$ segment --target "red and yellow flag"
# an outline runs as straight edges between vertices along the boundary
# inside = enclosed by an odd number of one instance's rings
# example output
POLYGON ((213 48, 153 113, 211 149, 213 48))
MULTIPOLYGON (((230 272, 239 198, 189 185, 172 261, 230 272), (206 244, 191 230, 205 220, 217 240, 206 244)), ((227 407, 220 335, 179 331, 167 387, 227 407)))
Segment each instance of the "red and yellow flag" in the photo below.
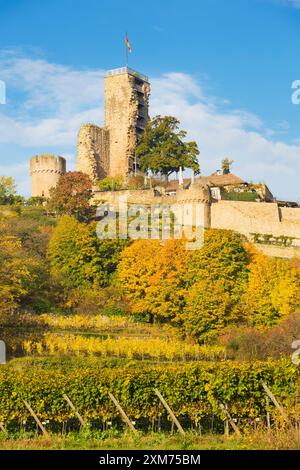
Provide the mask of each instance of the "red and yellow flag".
POLYGON ((132 52, 131 46, 129 40, 128 36, 126 33, 126 38, 125 40, 127 48, 129 52, 132 52))

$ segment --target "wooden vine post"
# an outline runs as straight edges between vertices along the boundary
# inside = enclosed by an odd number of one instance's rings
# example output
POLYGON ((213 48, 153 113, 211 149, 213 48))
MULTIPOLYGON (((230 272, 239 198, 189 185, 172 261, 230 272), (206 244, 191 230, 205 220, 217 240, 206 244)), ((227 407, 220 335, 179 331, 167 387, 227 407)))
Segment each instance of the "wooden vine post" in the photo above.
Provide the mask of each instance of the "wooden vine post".
POLYGON ((238 436, 241 436, 241 433, 239 429, 233 420, 230 414, 225 406, 220 402, 219 401, 219 405, 221 409, 227 418, 233 429, 238 436))
POLYGON ((119 412, 130 429, 133 433, 137 434, 138 432, 130 420, 121 406, 117 400, 112 393, 109 393, 109 396, 111 400, 112 400, 119 412))
POLYGON ((288 424, 291 424, 289 419, 284 410, 279 403, 274 395, 268 387, 266 383, 262 383, 263 387, 268 396, 272 401, 284 419, 288 424))
POLYGON ((24 403, 26 407, 36 422, 38 426, 41 430, 45 437, 50 437, 49 433, 48 433, 43 425, 36 414, 31 407, 27 401, 23 400, 24 403))
POLYGON ((84 425, 86 424, 82 417, 76 409, 74 405, 70 399, 66 394, 63 394, 63 397, 66 401, 76 416, 80 422, 82 426, 86 426, 84 425))
POLYGON ((158 397, 165 408, 168 412, 172 420, 180 432, 184 437, 186 434, 184 430, 176 417, 174 413, 166 401, 162 396, 158 389, 154 389, 155 393, 158 397))

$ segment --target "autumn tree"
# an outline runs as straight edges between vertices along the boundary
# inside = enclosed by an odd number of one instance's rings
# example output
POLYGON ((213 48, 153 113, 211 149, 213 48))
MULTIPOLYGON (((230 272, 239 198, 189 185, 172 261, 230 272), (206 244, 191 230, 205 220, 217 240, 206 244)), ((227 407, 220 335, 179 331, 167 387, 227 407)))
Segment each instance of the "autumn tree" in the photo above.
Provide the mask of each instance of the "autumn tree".
POLYGON ((20 240, 13 236, 0 236, 0 313, 3 314, 12 313, 21 306, 21 302, 33 292, 36 287, 36 283, 38 279, 38 266, 37 262, 34 258, 29 256, 23 248, 20 240))
POLYGON ((197 175, 200 170, 199 163, 197 157, 199 153, 198 147, 196 141, 187 142, 184 140, 188 132, 179 129, 179 122, 177 118, 170 116, 162 117, 158 116, 147 123, 145 130, 136 149, 136 155, 139 161, 139 165, 142 171, 151 170, 153 174, 162 173, 167 179, 170 174, 179 171, 180 167, 184 170, 186 168, 192 168, 197 175))
POLYGON ((48 206, 49 210, 52 210, 59 214, 73 215, 79 220, 87 220, 91 213, 91 207, 90 202, 92 194, 92 183, 88 175, 76 171, 74 172, 68 172, 60 177, 56 187, 50 189, 50 200, 48 206))
POLYGON ((168 240, 165 244, 161 245, 159 240, 137 240, 124 250, 121 255, 121 259, 117 273, 117 278, 119 285, 124 289, 131 306, 132 313, 140 315, 151 321, 158 320, 171 320, 176 319, 180 311, 184 296, 182 275, 185 270, 187 261, 190 256, 190 252, 185 249, 185 243, 180 240, 168 240))
POLYGON ((289 260, 274 258, 268 256, 251 248, 250 251, 251 261, 249 265, 249 280, 246 291, 242 299, 242 307, 245 317, 249 325, 264 326, 268 326, 276 324, 279 320, 294 312, 299 307, 300 301, 300 277, 299 273, 289 260))

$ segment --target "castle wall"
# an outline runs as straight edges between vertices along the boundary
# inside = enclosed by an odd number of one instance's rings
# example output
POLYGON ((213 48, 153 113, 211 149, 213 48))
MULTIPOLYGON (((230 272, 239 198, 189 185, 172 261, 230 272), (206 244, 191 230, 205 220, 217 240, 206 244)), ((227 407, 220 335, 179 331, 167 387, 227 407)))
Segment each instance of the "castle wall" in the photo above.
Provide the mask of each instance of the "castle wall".
POLYGON ((245 235, 249 241, 254 241, 253 234, 270 235, 277 237, 285 236, 294 238, 291 246, 280 246, 272 244, 259 243, 255 243, 256 248, 271 256, 286 258, 300 257, 300 208, 278 208, 277 203, 265 203, 234 201, 220 201, 212 203, 209 200, 207 191, 203 188, 192 187, 186 190, 178 190, 176 195, 172 196, 156 196, 155 189, 141 190, 133 190, 111 191, 106 192, 98 191, 94 191, 94 202, 113 204, 117 210, 119 201, 126 199, 129 204, 142 204, 146 205, 157 204, 186 204, 195 203, 203 205, 204 221, 204 226, 213 228, 233 230, 245 235))
POLYGON ((39 156, 33 156, 30 161, 30 172, 31 178, 32 192, 31 190, 32 197, 49 197, 49 191, 51 188, 56 186, 59 179, 66 171, 66 161, 63 157, 51 155, 41 155, 39 156))
POLYGON ((292 242, 292 246, 285 247, 262 243, 256 244, 256 247, 268 255, 273 256, 290 258, 295 257, 300 257, 300 208, 279 208, 276 203, 262 203, 234 201, 222 201, 211 204, 211 228, 230 229, 236 231, 244 235, 251 241, 253 241, 253 234, 270 235, 277 237, 285 236, 295 238, 292 242))
POLYGON ((86 124, 80 127, 78 134, 77 161, 77 171, 79 171, 89 175, 92 181, 94 182, 100 179, 107 177, 109 172, 109 132, 107 129, 91 124, 86 124))
POLYGON ((216 228, 231 229, 239 232, 249 237, 251 233, 269 234, 275 236, 287 236, 299 238, 298 243, 300 246, 300 208, 278 208, 277 203, 260 203, 254 202, 226 201, 222 200, 211 205, 211 227, 216 228))
POLYGON ((155 189, 145 189, 143 190, 130 190, 108 191, 100 191, 94 190, 93 195, 93 202, 106 203, 112 204, 117 208, 120 200, 126 198, 129 204, 142 204, 146 205, 157 204, 173 204, 177 202, 176 196, 172 197, 158 196, 155 195, 155 189))

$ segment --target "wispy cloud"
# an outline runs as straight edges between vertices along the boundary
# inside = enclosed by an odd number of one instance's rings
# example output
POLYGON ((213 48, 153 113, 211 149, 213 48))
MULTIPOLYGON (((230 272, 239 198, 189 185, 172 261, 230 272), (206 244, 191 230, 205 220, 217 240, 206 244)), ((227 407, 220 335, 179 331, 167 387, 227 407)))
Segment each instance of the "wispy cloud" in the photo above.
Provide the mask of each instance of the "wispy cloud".
MULTIPOLYGON (((207 174, 219 168, 221 159, 228 156, 235 161, 234 171, 249 180, 264 180, 278 196, 299 199, 298 189, 298 176, 300 172, 300 142, 284 143, 281 133, 288 128, 288 123, 284 121, 273 126, 267 126, 260 117, 248 110, 232 109, 224 99, 218 99, 207 92, 202 82, 187 74, 174 72, 151 78, 152 90, 150 105, 150 112, 152 116, 157 114, 178 116, 183 128, 188 131, 188 138, 197 140, 201 151, 200 160, 203 174, 207 174)), ((62 65, 50 63, 43 59, 28 58, 12 53, 0 55, 1 78, 7 82, 8 92, 8 104, 0 109, 0 142, 24 148, 43 148, 45 152, 49 146, 54 147, 60 155, 62 147, 70 162, 69 168, 73 168, 76 151, 76 138, 79 126, 85 122, 103 123, 103 71, 91 70, 77 70, 62 65)), ((19 165, 0 165, 0 174, 12 174, 21 185, 20 189, 28 194, 28 161, 19 165)))
POLYGON ((300 9, 300 0, 274 0, 278 2, 276 3, 281 3, 294 8, 300 9))
POLYGON ((65 66, 50 63, 44 60, 28 58, 16 55, 12 52, 0 54, 0 61, 1 79, 6 82, 8 99, 7 106, 0 108, 0 142, 13 143, 18 135, 18 142, 25 146, 42 145, 75 145, 77 128, 86 121, 100 121, 103 114, 102 97, 103 71, 91 70, 75 70, 65 66))

